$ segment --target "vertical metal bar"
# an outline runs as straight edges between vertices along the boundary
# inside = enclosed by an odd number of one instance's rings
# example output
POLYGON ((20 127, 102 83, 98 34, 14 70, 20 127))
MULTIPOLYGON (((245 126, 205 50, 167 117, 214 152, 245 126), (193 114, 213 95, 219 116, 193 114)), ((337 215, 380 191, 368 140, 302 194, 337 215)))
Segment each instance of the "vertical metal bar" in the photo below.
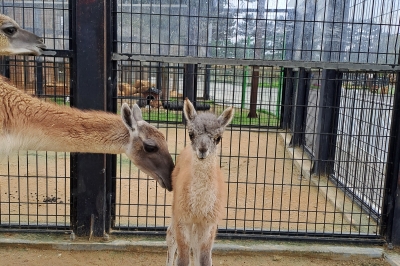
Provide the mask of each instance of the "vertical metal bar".
MULTIPOLYGON (((158 91, 162 91, 162 77, 163 69, 162 64, 163 63, 159 62, 157 64, 156 70, 157 68, 156 75, 156 88, 158 91)), ((150 76, 151 78, 151 73, 150 76)))
POLYGON ((185 74, 184 82, 184 86, 183 90, 184 98, 187 97, 196 107, 195 90, 194 86, 195 80, 194 81, 195 74, 195 65, 193 64, 186 64, 185 67, 184 76, 185 74))
POLYGON ((211 65, 207 65, 209 64, 205 65, 205 69, 204 86, 204 91, 203 96, 204 100, 209 100, 210 98, 210 71, 211 65))
POLYGON ((318 107, 319 109, 317 120, 316 136, 315 159, 313 167, 313 172, 317 174, 332 174, 334 165, 337 135, 337 127, 338 123, 340 102, 342 79, 343 75, 342 72, 335 70, 322 70, 322 85, 320 91, 320 95, 318 107))
POLYGON ((397 72, 397 80, 395 86, 395 93, 393 103, 393 110, 391 120, 390 139, 389 143, 388 158, 386 169, 385 192, 384 200, 382 208, 382 218, 381 231, 382 235, 386 237, 387 242, 396 245, 400 245, 400 197, 399 193, 400 189, 400 72, 397 72))
POLYGON ((291 141, 291 145, 295 146, 303 144, 304 140, 305 127, 306 121, 305 122, 307 111, 308 94, 309 88, 309 79, 310 73, 303 68, 299 68, 299 73, 297 85, 296 98, 295 102, 294 111, 293 136, 291 141))
POLYGON ((170 74, 170 67, 166 65, 165 64, 162 68, 161 82, 162 86, 161 87, 162 91, 162 95, 161 99, 163 104, 164 104, 164 102, 168 100, 169 96, 170 86, 169 78, 170 74))
POLYGON ((293 106, 294 89, 293 84, 293 70, 289 68, 285 68, 284 71, 283 87, 282 98, 283 101, 281 109, 281 124, 283 129, 289 129, 290 127, 291 121, 291 117, 293 106))
MULTIPOLYGON (((72 32, 73 41, 72 45, 74 53, 72 61, 72 73, 74 82, 73 91, 73 104, 80 109, 106 110, 106 88, 105 55, 106 44, 105 33, 105 0, 99 1, 93 1, 77 0, 72 3, 73 22, 74 26, 72 32)), ((103 236, 105 231, 106 189, 106 156, 103 154, 75 154, 71 168, 72 197, 75 219, 74 217, 72 226, 75 233, 79 236, 89 236, 91 233, 91 223, 93 223, 93 236, 103 236)))
POLYGON ((9 79, 10 79, 10 59, 7 57, 6 56, 4 67, 4 76, 9 79))
MULTIPOLYGON (((115 202, 116 178, 115 180, 117 165, 117 155, 108 154, 106 157, 106 204, 105 227, 105 231, 109 233, 115 222, 115 202)), ((117 42, 106 41, 106 65, 107 85, 106 91, 107 93, 106 101, 107 107, 107 111, 114 113, 117 113, 117 109, 118 105, 117 100, 117 79, 118 75, 117 66, 117 61, 112 61, 112 53, 118 49, 117 42)), ((117 1, 112 1, 106 0, 106 15, 105 13, 106 20, 106 36, 107 40, 117 40, 117 15, 112 13, 117 9, 117 1)))
POLYGON ((36 95, 43 95, 43 63, 41 58, 39 56, 36 61, 36 66, 35 70, 36 78, 36 95))
MULTIPOLYGON (((185 64, 184 69, 184 74, 183 93, 184 99, 187 97, 193 104, 195 108, 196 106, 195 92, 194 83, 194 79, 195 65, 193 64, 185 64)), ((186 125, 186 120, 182 111, 182 120, 186 125)))
POLYGON ((196 64, 194 65, 193 82, 193 90, 194 98, 194 102, 197 103, 197 88, 198 72, 198 65, 196 64))

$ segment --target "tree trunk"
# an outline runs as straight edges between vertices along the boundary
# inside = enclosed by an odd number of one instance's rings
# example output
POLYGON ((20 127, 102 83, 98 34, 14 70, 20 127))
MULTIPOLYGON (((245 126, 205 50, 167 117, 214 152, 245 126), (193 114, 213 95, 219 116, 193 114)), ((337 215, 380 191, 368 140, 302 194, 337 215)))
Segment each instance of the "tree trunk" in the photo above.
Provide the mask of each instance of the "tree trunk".
POLYGON ((251 87, 250 104, 250 111, 248 115, 248 118, 256 118, 258 117, 256 112, 257 106, 257 96, 258 92, 259 74, 259 66, 253 66, 252 77, 251 87))

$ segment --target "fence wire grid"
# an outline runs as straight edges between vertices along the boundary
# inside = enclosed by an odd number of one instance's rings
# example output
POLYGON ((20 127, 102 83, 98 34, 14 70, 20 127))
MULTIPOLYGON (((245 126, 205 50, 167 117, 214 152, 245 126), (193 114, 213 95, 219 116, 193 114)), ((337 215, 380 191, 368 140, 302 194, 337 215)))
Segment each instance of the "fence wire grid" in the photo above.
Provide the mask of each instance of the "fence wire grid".
MULTIPOLYGON (((187 97, 195 103, 198 110, 219 114, 228 106, 235 106, 235 116, 223 137, 220 149, 220 165, 225 175, 228 192, 225 217, 219 226, 219 237, 232 237, 324 239, 380 241, 386 237, 388 218, 387 209, 392 160, 388 150, 398 141, 393 134, 392 123, 397 111, 395 99, 398 88, 400 37, 400 3, 396 0, 341 0, 255 1, 237 0, 233 1, 155 0, 149 1, 118 0, 104 2, 110 9, 105 12, 110 23, 107 43, 111 45, 108 67, 107 102, 117 114, 122 103, 139 104, 144 119, 159 128, 165 135, 174 160, 189 142, 182 112, 183 99, 187 97)), ((44 38, 46 44, 53 53, 38 57, 22 56, 1 58, 0 71, 18 88, 35 97, 61 105, 74 106, 74 92, 90 88, 74 88, 73 75, 80 63, 75 60, 75 17, 81 4, 68 1, 9 1, 1 0, 0 11, 13 18, 24 28, 44 38)), ((73 154, 38 151, 21 151, 0 162, 0 230, 36 229, 74 230, 76 210, 72 202, 74 187, 70 180, 73 154)), ((123 154, 114 157, 107 201, 110 207, 106 214, 111 223, 105 231, 115 233, 163 234, 170 222, 172 194, 162 189, 123 154)))

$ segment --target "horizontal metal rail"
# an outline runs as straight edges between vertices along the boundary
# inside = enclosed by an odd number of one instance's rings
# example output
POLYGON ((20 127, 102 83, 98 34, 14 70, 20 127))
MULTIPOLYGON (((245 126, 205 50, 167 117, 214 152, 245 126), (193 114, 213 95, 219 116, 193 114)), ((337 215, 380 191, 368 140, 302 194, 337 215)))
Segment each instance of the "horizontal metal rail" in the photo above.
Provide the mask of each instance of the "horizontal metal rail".
POLYGON ((349 70, 356 71, 400 71, 400 65, 383 65, 367 63, 334 62, 327 62, 293 61, 284 60, 276 61, 278 60, 236 59, 214 58, 204 58, 185 56, 186 57, 163 56, 136 55, 132 54, 123 54, 113 53, 112 60, 118 61, 121 60, 148 61, 153 61, 167 63, 194 64, 228 65, 259 66, 284 67, 287 68, 297 68, 301 67, 311 69, 333 69, 345 71, 349 70))

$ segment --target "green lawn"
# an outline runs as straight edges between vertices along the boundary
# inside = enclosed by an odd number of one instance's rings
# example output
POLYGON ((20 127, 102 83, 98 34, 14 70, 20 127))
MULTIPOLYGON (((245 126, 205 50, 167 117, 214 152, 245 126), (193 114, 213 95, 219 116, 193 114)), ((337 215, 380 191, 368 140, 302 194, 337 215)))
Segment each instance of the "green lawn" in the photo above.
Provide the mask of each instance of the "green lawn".
MULTIPOLYGON (((249 110, 245 109, 235 108, 235 115, 232 121, 231 125, 254 126, 278 126, 279 120, 277 116, 267 110, 261 109, 257 110, 257 118, 248 118, 249 110)), ((150 108, 152 109, 146 108, 142 108, 142 115, 144 120, 154 122, 167 123, 182 123, 183 114, 182 110, 167 110, 161 107, 158 109, 150 108)), ((213 101, 206 101, 206 103, 210 105, 210 111, 218 115, 222 113, 224 106, 215 104, 213 101)), ((55 102, 59 105, 65 105, 69 106, 71 104, 68 102, 64 102, 64 98, 60 97, 58 98, 48 98, 47 101, 55 102)), ((120 113, 120 107, 117 107, 118 113, 120 113)))
MULTIPOLYGON (((235 111, 235 115, 232 121, 231 125, 254 126, 277 126, 279 122, 277 117, 267 110, 257 110, 257 118, 248 118, 249 110, 236 108, 235 111)), ((183 114, 181 110, 177 111, 173 110, 166 110, 162 108, 156 109, 143 108, 142 111, 143 118, 148 121, 168 122, 181 123, 183 114)), ((220 105, 210 104, 211 106, 210 111, 218 115, 222 113, 224 107, 220 105)))

